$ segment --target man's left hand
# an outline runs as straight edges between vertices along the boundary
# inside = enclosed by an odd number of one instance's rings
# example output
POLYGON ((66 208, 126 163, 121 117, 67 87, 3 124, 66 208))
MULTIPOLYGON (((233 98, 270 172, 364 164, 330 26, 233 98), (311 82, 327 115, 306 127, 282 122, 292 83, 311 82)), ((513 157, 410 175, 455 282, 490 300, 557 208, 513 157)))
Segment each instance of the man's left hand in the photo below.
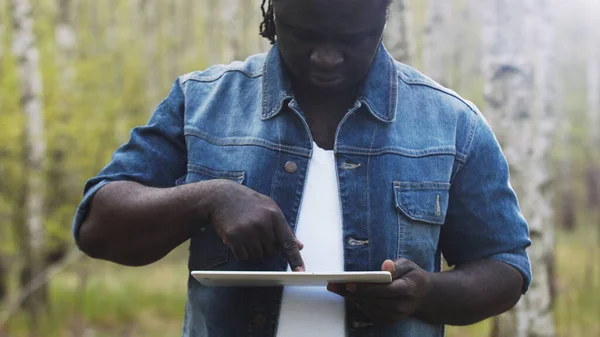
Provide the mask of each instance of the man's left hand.
POLYGON ((420 307, 430 288, 430 275, 414 263, 406 259, 399 259, 395 261, 387 260, 382 264, 382 271, 389 271, 392 275, 392 282, 388 284, 354 283, 344 284, 328 284, 328 290, 344 297, 352 302, 369 316, 375 323, 394 323, 415 313, 420 307))

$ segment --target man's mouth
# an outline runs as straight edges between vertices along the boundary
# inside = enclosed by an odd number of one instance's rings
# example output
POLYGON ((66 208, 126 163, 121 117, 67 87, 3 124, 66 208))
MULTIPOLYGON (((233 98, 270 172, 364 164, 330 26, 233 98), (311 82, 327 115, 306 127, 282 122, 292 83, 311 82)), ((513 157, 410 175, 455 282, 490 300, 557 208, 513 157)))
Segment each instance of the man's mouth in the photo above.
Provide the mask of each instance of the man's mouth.
POLYGON ((331 75, 315 74, 311 74, 310 77, 310 81, 315 85, 319 87, 334 87, 342 83, 344 79, 344 77, 339 75, 331 75))

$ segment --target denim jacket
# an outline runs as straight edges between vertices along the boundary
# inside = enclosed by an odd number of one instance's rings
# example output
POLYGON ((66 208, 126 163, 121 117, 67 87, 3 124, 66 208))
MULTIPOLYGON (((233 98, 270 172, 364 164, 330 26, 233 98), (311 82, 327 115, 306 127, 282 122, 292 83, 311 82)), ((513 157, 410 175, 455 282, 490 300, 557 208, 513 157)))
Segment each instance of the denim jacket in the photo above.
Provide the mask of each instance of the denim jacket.
MULTIPOLYGON (((406 65, 395 62, 382 44, 355 102, 336 129, 334 150, 343 221, 344 268, 348 271, 378 271, 385 259, 407 258, 428 272, 440 272, 443 256, 450 266, 480 259, 492 259, 504 262, 519 270, 524 278, 524 293, 532 280, 526 248, 530 243, 527 224, 520 211, 515 193, 509 183, 509 169, 498 142, 485 119, 475 106, 406 65)), ((159 104, 147 125, 133 129, 129 141, 117 150, 109 164, 95 177, 89 180, 75 218, 73 231, 77 242, 78 230, 88 211, 92 197, 100 188, 111 181, 128 180, 154 187, 165 188, 213 179, 229 179, 270 197, 277 202, 291 227, 295 230, 312 152, 312 138, 304 114, 297 103, 276 45, 268 53, 251 56, 244 62, 213 66, 206 70, 183 75, 176 80, 168 96, 159 104), (285 170, 286 163, 295 163, 296 170, 285 170)), ((251 288, 205 287, 189 277, 183 336, 275 336, 283 288, 251 288)), ((189 270, 287 270, 283 255, 269 260, 239 262, 209 225, 190 239, 189 270)), ((441 337, 445 327, 410 317, 391 325, 374 324, 352 304, 346 302, 346 320, 348 336, 370 336, 441 337)))

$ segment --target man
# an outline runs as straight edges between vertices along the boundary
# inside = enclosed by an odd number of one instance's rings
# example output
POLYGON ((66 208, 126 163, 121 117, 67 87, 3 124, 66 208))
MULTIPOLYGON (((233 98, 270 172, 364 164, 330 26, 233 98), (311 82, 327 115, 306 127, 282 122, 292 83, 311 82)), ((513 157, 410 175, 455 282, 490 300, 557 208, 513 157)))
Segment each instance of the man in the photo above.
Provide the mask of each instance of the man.
POLYGON ((512 308, 532 281, 526 248, 530 243, 527 226, 508 181, 508 167, 497 141, 481 113, 471 104, 407 66, 393 61, 381 43, 390 0, 276 0, 268 3, 260 33, 275 44, 268 54, 251 56, 243 63, 220 65, 179 77, 146 126, 134 129, 128 143, 121 147, 101 173, 86 184, 84 198, 75 217, 74 232, 78 246, 90 256, 132 266, 145 265, 156 261, 190 238, 189 270, 388 270, 395 280, 389 285, 358 284, 330 285, 325 289, 204 287, 190 277, 183 336, 444 336, 444 324, 468 325, 512 308), (441 254, 455 269, 441 273, 441 254))

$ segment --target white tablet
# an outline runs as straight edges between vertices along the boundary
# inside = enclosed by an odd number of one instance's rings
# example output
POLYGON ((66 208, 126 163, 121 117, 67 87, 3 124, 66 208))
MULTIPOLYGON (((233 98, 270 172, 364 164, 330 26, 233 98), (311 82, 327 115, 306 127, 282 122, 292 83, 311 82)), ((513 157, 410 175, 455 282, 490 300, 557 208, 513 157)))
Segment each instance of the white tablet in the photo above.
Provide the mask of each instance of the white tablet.
POLYGON ((392 281, 391 272, 383 271, 372 272, 368 271, 360 272, 340 272, 326 273, 304 272, 250 272, 246 271, 242 272, 238 271, 192 271, 191 275, 202 284, 208 286, 325 286, 329 283, 389 283, 392 281))

